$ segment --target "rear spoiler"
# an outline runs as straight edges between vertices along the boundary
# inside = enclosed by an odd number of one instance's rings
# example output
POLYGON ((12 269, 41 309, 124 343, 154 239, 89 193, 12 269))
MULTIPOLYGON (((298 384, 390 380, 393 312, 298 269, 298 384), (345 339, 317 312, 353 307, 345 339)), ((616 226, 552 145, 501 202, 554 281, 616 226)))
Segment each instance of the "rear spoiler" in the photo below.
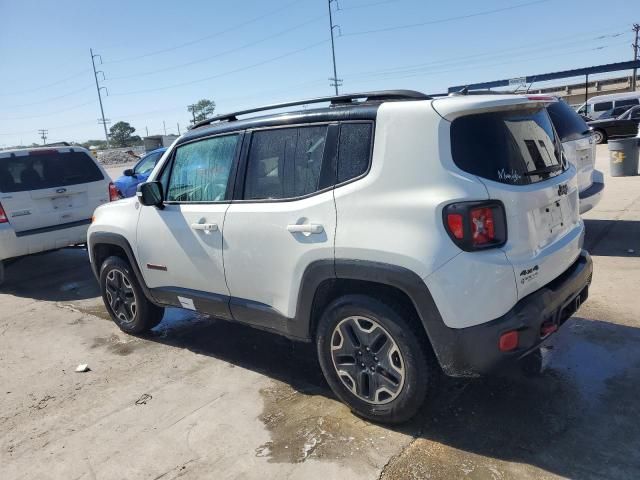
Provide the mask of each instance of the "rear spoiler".
POLYGON ((512 95, 497 94, 491 95, 486 94, 480 95, 475 95, 455 94, 446 97, 434 99, 431 103, 435 111, 441 116, 447 120, 451 121, 460 116, 478 113, 519 109, 523 108, 539 108, 558 101, 556 97, 545 95, 512 95))

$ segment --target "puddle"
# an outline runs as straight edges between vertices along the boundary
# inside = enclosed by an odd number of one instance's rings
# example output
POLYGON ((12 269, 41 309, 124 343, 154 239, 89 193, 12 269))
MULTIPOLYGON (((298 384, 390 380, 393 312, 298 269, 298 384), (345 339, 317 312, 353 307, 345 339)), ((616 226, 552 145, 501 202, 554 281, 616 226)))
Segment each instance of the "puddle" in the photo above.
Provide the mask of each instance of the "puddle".
POLYGON ((97 348, 106 347, 109 352, 118 355, 125 356, 133 353, 136 349, 140 348, 142 344, 137 341, 123 341, 119 336, 114 334, 108 337, 98 337, 94 338, 94 341, 90 348, 94 349, 97 348))
POLYGON ((320 460, 348 460, 354 462, 361 462, 379 468, 411 438, 407 435, 372 424, 353 415, 348 408, 338 401, 328 398, 320 392, 301 393, 284 383, 274 381, 274 385, 260 391, 264 404, 264 409, 259 418, 271 434, 271 440, 255 449, 255 455, 259 457, 267 457, 270 463, 300 463, 312 458, 320 460))

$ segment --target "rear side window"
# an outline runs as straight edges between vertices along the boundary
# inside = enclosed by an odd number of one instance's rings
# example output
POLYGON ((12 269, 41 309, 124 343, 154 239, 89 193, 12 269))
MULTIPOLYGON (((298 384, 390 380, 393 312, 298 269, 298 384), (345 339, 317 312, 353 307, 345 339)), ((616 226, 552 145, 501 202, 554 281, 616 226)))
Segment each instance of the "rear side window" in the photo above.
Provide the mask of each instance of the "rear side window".
POLYGON ((372 123, 346 123, 341 125, 340 130, 338 153, 338 169, 337 176, 338 184, 360 176, 366 172, 369 166, 371 151, 372 127, 372 123))
POLYGON ((253 132, 247 162, 247 170, 245 182, 244 199, 255 200, 292 198, 306 195, 321 190, 321 174, 328 127, 325 125, 305 127, 276 129, 253 132))
POLYGON ((545 108, 475 114, 458 118, 453 121, 451 128, 452 154, 455 164, 461 169, 469 173, 494 181, 508 184, 523 185, 537 182, 562 173, 563 167, 559 144, 545 108))
POLYGON ((593 111, 599 112, 600 111, 604 112, 613 108, 613 102, 602 102, 600 103, 595 103, 593 106, 593 111))
POLYGON ((83 152, 35 151, 27 155, 0 159, 0 191, 7 193, 12 193, 76 185, 104 180, 103 174, 90 156, 83 152))
POLYGON ((549 105, 547 108, 552 122, 561 141, 564 142, 581 138, 589 133, 589 128, 583 119, 568 105, 563 101, 559 101, 549 105))
POLYGON ((638 99, 625 99, 623 100, 616 100, 615 103, 616 107, 625 106, 629 106, 629 107, 640 104, 638 99))

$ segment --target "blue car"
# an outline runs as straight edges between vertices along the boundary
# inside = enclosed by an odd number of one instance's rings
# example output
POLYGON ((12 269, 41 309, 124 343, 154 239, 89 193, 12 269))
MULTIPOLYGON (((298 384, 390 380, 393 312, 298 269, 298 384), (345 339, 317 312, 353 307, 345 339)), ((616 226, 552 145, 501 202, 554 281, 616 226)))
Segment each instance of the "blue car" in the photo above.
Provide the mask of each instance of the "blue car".
POLYGON ((124 198, 135 196, 138 185, 146 181, 157 163, 167 149, 164 147, 152 151, 140 159, 133 169, 128 169, 124 171, 122 176, 115 180, 114 183, 121 197, 124 198))

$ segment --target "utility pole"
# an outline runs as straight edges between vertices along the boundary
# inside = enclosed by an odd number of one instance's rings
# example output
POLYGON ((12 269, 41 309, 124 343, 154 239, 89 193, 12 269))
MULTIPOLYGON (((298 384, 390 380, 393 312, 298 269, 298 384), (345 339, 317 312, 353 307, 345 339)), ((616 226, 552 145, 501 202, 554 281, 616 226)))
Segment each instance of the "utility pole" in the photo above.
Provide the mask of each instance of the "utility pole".
POLYGON ((149 127, 145 126, 146 134, 146 135, 148 138, 149 134, 148 128, 149 127))
POLYGON ((38 132, 43 141, 43 145, 47 143, 46 142, 48 131, 47 129, 39 129, 38 132))
POLYGON ((178 122, 177 125, 177 129, 179 137, 181 135, 180 130, 180 126, 178 122))
POLYGON ((95 58, 100 56, 100 63, 102 63, 102 59, 101 55, 97 54, 93 54, 91 47, 90 50, 94 77, 98 95, 100 108, 101 112, 101 118, 97 121, 103 125, 106 143, 107 149, 109 146, 109 136, 107 130, 107 125, 109 122, 105 117, 104 112, 101 94, 101 90, 104 88, 106 91, 106 87, 101 87, 98 80, 97 75, 98 73, 102 73, 104 81, 104 72, 100 71, 96 71, 95 58))
POLYGON ((339 93, 338 88, 341 84, 342 80, 338 79, 337 72, 335 53, 334 33, 334 29, 339 26, 333 24, 332 10, 331 5, 335 1, 337 5, 337 0, 328 0, 329 16, 330 23, 331 43, 332 52, 333 70, 334 76, 328 79, 332 82, 330 85, 335 87, 335 95, 337 96, 339 93))
MULTIPOLYGON (((634 59, 636 62, 639 58, 639 49, 640 47, 639 42, 639 38, 640 24, 633 24, 633 30, 635 33, 635 43, 632 45, 634 49, 634 59)), ((636 91, 637 71, 636 67, 633 69, 632 84, 631 82, 632 91, 636 91)))
POLYGON ((190 109, 193 116, 193 123, 195 126, 196 122, 195 109, 196 105, 194 104, 190 105, 188 105, 188 109, 190 109))
POLYGON ((167 135, 166 130, 166 125, 164 119, 163 122, 163 128, 165 137, 167 135))

